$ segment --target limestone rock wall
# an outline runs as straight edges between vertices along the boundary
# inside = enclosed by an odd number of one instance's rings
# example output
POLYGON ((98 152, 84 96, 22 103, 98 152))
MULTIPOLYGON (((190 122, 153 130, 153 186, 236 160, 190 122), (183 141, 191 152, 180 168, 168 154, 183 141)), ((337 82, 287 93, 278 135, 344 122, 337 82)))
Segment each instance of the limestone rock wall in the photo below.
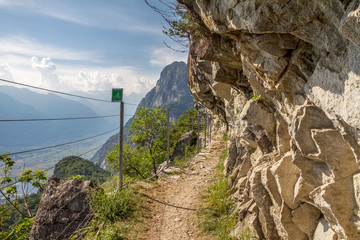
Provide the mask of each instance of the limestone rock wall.
POLYGON ((257 239, 360 239, 360 145, 360 2, 356 0, 185 0, 178 0, 187 6, 197 21, 204 27, 204 37, 191 43, 189 58, 189 86, 197 101, 209 109, 222 125, 227 131, 229 137, 228 146, 229 156, 226 162, 226 173, 229 177, 239 223, 233 231, 233 236, 240 236, 242 231, 249 226, 257 239))

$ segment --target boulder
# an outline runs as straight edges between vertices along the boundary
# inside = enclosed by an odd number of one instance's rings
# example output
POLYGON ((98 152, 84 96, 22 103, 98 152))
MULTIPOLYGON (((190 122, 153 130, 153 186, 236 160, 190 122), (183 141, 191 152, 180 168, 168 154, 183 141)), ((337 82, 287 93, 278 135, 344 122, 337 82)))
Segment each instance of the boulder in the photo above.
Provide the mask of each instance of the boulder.
POLYGON ((89 203, 89 191, 95 187, 93 183, 89 181, 73 180, 61 180, 57 178, 51 178, 47 180, 44 190, 30 235, 30 240, 68 239, 72 236, 74 232, 84 226, 85 222, 91 219, 92 213, 89 203))
POLYGON ((170 158, 170 159, 172 162, 175 158, 180 159, 184 157, 185 157, 186 147, 189 146, 193 146, 196 144, 197 138, 197 134, 192 130, 185 132, 180 138, 178 142, 176 144, 173 153, 170 158))

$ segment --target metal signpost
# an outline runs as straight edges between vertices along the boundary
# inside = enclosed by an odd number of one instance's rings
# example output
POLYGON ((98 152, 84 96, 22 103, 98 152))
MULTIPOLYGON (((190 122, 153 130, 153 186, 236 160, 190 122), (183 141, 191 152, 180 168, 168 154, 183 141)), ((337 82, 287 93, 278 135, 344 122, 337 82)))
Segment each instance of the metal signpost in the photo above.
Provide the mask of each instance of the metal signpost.
POLYGON ((115 88, 113 89, 112 90, 112 102, 120 102, 120 124, 119 143, 119 168, 120 166, 119 175, 119 188, 122 189, 123 187, 123 134, 124 110, 123 93, 123 89, 121 88, 115 88))
POLYGON ((171 109, 167 108, 167 145, 166 156, 167 154, 166 161, 166 166, 169 167, 169 132, 170 116, 170 110, 171 109))
POLYGON ((199 109, 197 113, 198 113, 198 129, 197 144, 197 153, 199 153, 200 145, 200 119, 201 121, 200 116, 200 114, 199 109))
POLYGON ((205 111, 204 116, 204 147, 206 147, 207 143, 207 114, 205 111))

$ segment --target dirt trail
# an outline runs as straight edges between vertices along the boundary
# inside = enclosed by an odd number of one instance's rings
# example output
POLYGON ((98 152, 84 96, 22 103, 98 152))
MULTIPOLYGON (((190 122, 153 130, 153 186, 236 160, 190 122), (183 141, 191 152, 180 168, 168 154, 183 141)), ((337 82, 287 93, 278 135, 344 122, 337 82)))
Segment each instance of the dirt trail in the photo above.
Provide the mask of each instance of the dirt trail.
POLYGON ((197 220, 196 209, 203 208, 203 202, 201 198, 204 191, 209 185, 222 151, 225 147, 225 142, 213 141, 191 160, 184 172, 176 175, 170 175, 159 180, 158 184, 148 194, 148 204, 152 217, 148 219, 146 224, 150 227, 144 239, 170 240, 185 239, 210 239, 204 236, 199 236, 198 222, 197 220))

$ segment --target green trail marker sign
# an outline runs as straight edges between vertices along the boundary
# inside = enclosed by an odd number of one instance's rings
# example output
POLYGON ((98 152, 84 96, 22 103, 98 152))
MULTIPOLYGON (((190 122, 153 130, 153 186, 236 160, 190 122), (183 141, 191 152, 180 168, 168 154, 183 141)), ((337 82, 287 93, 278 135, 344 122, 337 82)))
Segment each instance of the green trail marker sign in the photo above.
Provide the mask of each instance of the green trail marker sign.
POLYGON ((113 88, 112 91, 112 102, 122 102, 123 98, 123 88, 113 88))

